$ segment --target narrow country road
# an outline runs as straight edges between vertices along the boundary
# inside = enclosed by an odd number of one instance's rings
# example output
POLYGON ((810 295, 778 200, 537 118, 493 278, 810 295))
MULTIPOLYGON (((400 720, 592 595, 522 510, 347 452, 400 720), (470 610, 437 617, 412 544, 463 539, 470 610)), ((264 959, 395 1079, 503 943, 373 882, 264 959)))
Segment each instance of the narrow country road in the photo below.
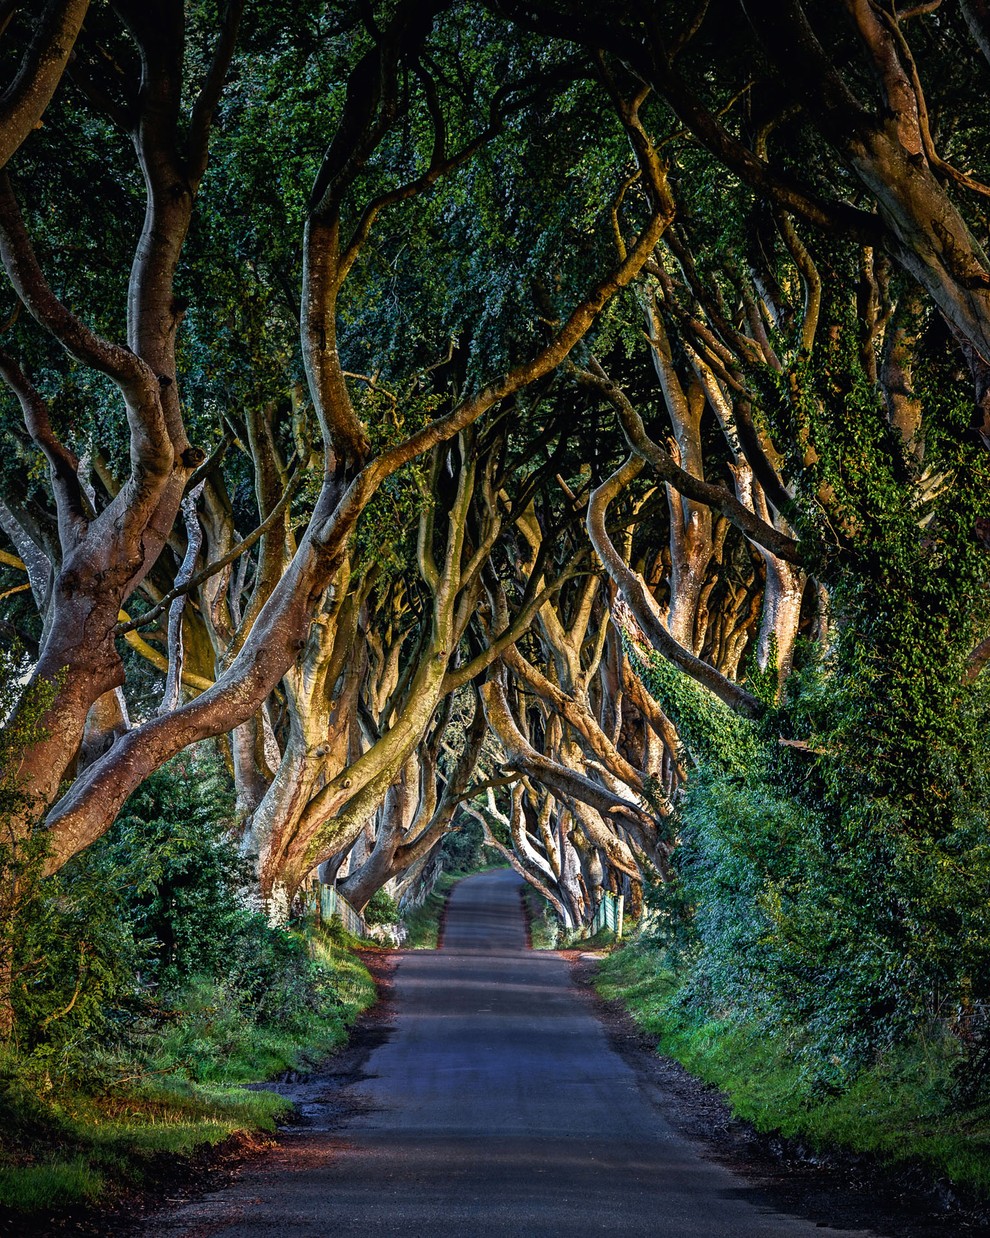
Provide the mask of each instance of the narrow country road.
MULTIPOLYGON (((323 1235, 520 1238, 614 1234, 629 1238, 736 1238, 837 1235, 841 1232, 764 1209, 744 1181, 702 1158, 639 1091, 632 1069, 612 1050, 590 1003, 573 985, 566 960, 527 949, 518 877, 501 870, 464 880, 451 895, 443 950, 403 954, 395 974, 393 1034, 368 1057, 365 1077, 352 1085, 361 1110, 340 1128, 320 1129, 319 1105, 313 1105, 314 1125, 289 1134, 274 1158, 246 1166, 232 1186, 149 1222, 146 1234, 209 1238, 237 1235, 319 1238, 323 1235)), ((843 1238, 870 1232, 844 1229, 843 1238)))

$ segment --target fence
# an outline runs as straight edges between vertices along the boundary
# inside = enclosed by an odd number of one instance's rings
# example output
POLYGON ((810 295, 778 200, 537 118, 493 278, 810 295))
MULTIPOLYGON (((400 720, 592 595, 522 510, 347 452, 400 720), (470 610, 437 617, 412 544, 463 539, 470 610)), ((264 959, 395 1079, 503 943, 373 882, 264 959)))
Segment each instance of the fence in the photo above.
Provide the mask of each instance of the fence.
POLYGON ((367 938, 371 936, 363 916, 351 906, 335 887, 326 885, 315 879, 302 891, 306 915, 311 918, 318 924, 328 923, 335 917, 339 919, 346 930, 354 936, 367 938))
POLYGON ((593 936, 603 929, 608 929, 614 932, 617 938, 622 938, 623 923, 624 899, 622 895, 615 896, 607 892, 603 892, 591 926, 589 932, 589 936, 593 936))

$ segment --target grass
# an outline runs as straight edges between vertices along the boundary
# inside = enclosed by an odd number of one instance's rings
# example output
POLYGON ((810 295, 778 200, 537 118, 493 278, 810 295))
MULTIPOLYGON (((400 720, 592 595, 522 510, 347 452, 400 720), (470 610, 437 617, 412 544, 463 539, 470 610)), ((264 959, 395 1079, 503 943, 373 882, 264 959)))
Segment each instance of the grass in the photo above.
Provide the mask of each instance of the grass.
POLYGON ((615 932, 611 928, 603 927, 592 935, 585 937, 574 935, 568 943, 571 947, 589 951, 600 951, 611 950, 615 945, 617 940, 615 932))
POLYGON ((314 1012, 286 1021, 260 1023, 244 1017, 225 1003, 223 989, 215 984, 191 985, 186 995, 184 1016, 162 1034, 155 1049, 155 1069, 166 1070, 174 1063, 195 1062, 195 1077, 201 1082, 246 1083, 274 1077, 288 1070, 304 1070, 347 1042, 348 1028, 356 1016, 376 999, 373 980, 353 950, 364 944, 347 934, 338 923, 321 930, 310 931, 307 936, 310 954, 333 973, 333 1002, 327 1013, 314 1012))
POLYGON ((404 947, 410 949, 434 949, 438 948, 440 925, 443 913, 450 890, 456 883, 469 874, 461 871, 444 872, 441 873, 433 889, 424 902, 403 916, 403 921, 407 931, 404 947))
POLYGON ((799 1030, 783 1035, 759 1024, 701 1017, 680 1004, 678 978, 658 965, 657 956, 643 943, 633 943, 605 958, 596 984, 603 997, 622 1000, 642 1028, 657 1037, 659 1050, 681 1062, 691 1073, 724 1091, 736 1115, 751 1122, 759 1130, 796 1138, 815 1149, 842 1148, 873 1155, 889 1166, 918 1162, 936 1175, 985 1194, 990 1193, 990 1104, 954 1104, 953 1072, 960 1056, 955 1041, 943 1034, 897 1050, 862 1072, 842 1090, 826 1089, 801 1062, 802 1037, 799 1030))
POLYGON ((290 1069, 305 1070, 345 1042, 351 1022, 376 999, 372 976, 352 951, 353 941, 340 931, 312 935, 309 949, 332 970, 335 1002, 329 1016, 312 1015, 281 1028, 231 1018, 203 984, 193 993, 192 1007, 151 1046, 140 1063, 108 1056, 90 1063, 89 1082, 50 1077, 48 1068, 17 1059, 10 1051, 0 1057, 0 1128, 5 1132, 0 1152, 0 1212, 17 1217, 112 1200, 121 1190, 141 1188, 177 1158, 187 1158, 238 1133, 270 1133, 292 1104, 269 1090, 248 1087, 290 1069))
POLYGON ((565 932, 551 905, 540 893, 527 884, 523 892, 529 923, 532 948, 538 950, 575 949, 594 951, 611 949, 617 940, 614 930, 603 927, 594 934, 586 937, 584 928, 565 932))
POLYGON ((560 943, 560 923, 550 904, 537 890, 527 884, 523 890, 523 898, 526 909, 529 926, 531 945, 534 950, 555 950, 560 943))
POLYGON ((69 1161, 0 1169, 0 1199, 22 1213, 48 1211, 62 1201, 96 1202, 105 1189, 105 1179, 85 1157, 80 1156, 69 1161))
POLYGON ((17 1213, 34 1213, 108 1200, 122 1189, 139 1187, 171 1158, 186 1158, 205 1146, 216 1145, 238 1132, 270 1132, 291 1107, 284 1099, 264 1090, 252 1091, 240 1086, 201 1085, 176 1077, 135 1081, 123 1089, 110 1086, 104 1094, 60 1085, 53 1096, 37 1100, 28 1132, 23 1128, 24 1100, 8 1074, 6 1094, 0 1101, 0 1119, 13 1137, 5 1139, 0 1161, 0 1208, 17 1213))

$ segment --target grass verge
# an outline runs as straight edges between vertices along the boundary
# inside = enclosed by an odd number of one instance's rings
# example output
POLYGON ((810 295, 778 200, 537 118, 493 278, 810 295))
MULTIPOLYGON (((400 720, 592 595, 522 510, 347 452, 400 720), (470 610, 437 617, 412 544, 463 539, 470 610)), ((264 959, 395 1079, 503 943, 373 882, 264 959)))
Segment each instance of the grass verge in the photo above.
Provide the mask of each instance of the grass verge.
POLYGON ((595 984, 603 997, 622 1001, 643 1029, 658 1039, 658 1050, 677 1060, 699 1078, 725 1092, 735 1113, 760 1130, 798 1139, 819 1152, 835 1147, 873 1155, 886 1166, 921 1164, 928 1172, 985 1195, 990 1193, 990 1104, 954 1104, 953 1072, 959 1057, 955 1044, 946 1037, 924 1039, 890 1054, 859 1074, 841 1091, 826 1089, 800 1063, 801 1031, 782 1036, 757 1023, 703 1018, 680 1002, 678 978, 660 966, 657 954, 642 942, 634 942, 604 958, 595 984))
POLYGON ((408 933, 403 948, 412 949, 434 949, 438 948, 443 913, 450 890, 459 881, 469 874, 463 871, 441 872, 433 889, 424 902, 404 915, 402 919, 408 933))
POLYGON ((260 1025, 222 1008, 223 988, 202 983, 192 987, 186 1007, 151 1040, 140 1055, 96 1054, 83 1072, 59 1073, 57 1062, 20 1058, 9 1050, 0 1056, 0 1218, 38 1220, 47 1213, 98 1203, 104 1206, 170 1172, 169 1166, 241 1133, 270 1134, 292 1106, 271 1091, 246 1087, 290 1070, 306 1070, 346 1041, 351 1022, 376 999, 374 981, 353 950, 355 942, 339 932, 312 935, 309 951, 333 978, 333 1002, 284 1027, 260 1025))
POLYGON ((528 923, 531 948, 535 950, 555 950, 561 943, 560 923, 550 904, 537 890, 528 884, 523 887, 522 895, 528 923))

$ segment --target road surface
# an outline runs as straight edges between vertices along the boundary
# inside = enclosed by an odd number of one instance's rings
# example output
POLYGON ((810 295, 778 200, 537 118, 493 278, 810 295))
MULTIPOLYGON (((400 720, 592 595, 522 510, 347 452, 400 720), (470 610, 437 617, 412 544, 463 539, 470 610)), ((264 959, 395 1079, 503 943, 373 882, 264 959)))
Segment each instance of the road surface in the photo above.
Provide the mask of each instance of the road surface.
MULTIPOLYGON (((351 1235, 375 1238, 557 1238, 612 1234, 628 1238, 839 1238, 840 1231, 768 1210, 742 1179, 704 1159, 695 1145, 678 1135, 640 1089, 632 1069, 613 1051, 588 999, 574 987, 566 959, 527 950, 519 879, 508 869, 465 879, 451 894, 442 951, 403 953, 394 976, 395 1021, 391 1034, 368 1058, 365 1077, 351 1084, 359 1110, 340 1127, 323 1120, 319 1097, 306 1109, 314 1125, 289 1134, 272 1158, 246 1166, 232 1186, 150 1221, 144 1233, 157 1236, 318 1238, 351 1235)), ((868 1230, 842 1229, 842 1238, 868 1235, 868 1230)))

